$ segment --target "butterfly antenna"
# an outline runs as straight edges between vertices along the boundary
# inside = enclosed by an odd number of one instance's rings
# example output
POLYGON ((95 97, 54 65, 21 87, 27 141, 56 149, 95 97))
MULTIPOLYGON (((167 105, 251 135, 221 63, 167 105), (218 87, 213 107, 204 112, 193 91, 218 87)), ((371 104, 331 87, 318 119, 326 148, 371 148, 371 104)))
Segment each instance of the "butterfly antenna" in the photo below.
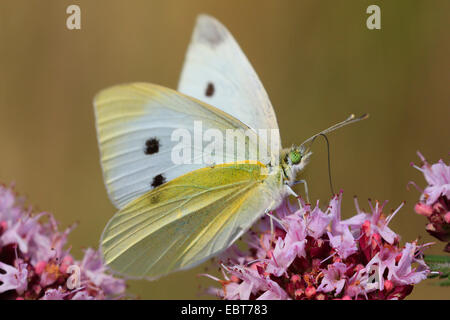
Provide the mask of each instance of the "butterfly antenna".
POLYGON ((311 147, 313 143, 318 136, 322 136, 325 140, 327 145, 327 150, 328 158, 327 156, 328 163, 328 167, 329 183, 332 196, 335 195, 335 194, 332 181, 331 169, 331 165, 330 146, 329 141, 327 137, 324 133, 318 133, 315 138, 312 140, 311 145, 311 147))
POLYGON ((314 135, 306 140, 301 144, 302 146, 311 141, 312 142, 317 136, 331 132, 347 125, 353 123, 358 122, 366 119, 370 116, 367 114, 363 114, 363 115, 359 117, 355 117, 355 115, 351 114, 347 119, 332 126, 314 135))
POLYGON ((368 114, 364 114, 360 117, 356 117, 352 113, 348 118, 316 134, 304 141, 300 146, 306 149, 305 153, 308 153, 311 148, 313 143, 318 136, 323 136, 326 141, 327 145, 328 157, 328 162, 329 182, 331 191, 334 196, 334 191, 332 181, 331 169, 330 152, 329 141, 326 134, 345 126, 349 124, 361 121, 366 119, 370 116, 368 114), (304 147, 306 143, 310 143, 308 147, 304 147))

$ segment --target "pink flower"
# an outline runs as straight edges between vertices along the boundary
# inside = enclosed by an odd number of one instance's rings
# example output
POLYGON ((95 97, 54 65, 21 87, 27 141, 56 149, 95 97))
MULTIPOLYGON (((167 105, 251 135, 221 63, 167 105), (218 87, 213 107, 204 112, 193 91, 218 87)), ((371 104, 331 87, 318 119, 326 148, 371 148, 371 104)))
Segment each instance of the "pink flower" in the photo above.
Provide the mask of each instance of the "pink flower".
POLYGON ((2 283, 0 286, 0 294, 9 290, 15 290, 18 295, 21 295, 27 289, 28 283, 27 279, 28 273, 26 264, 22 264, 16 268, 7 264, 0 262, 0 268, 5 274, 0 274, 0 280, 2 283))
POLYGON ((345 228, 342 233, 334 236, 333 237, 332 233, 328 232, 328 236, 331 246, 337 253, 342 259, 345 259, 358 251, 357 244, 354 238, 349 229, 350 228, 345 228))
POLYGON ((429 271, 427 266, 422 259, 416 258, 417 247, 415 243, 406 243, 404 248, 401 253, 401 258, 396 264, 391 261, 390 265, 386 266, 389 270, 388 279, 392 281, 392 283, 397 284, 401 284, 405 285, 414 284, 426 279, 429 271), (412 266, 414 263, 418 263, 419 267, 414 269, 412 266))
POLYGON ((211 288, 207 291, 224 299, 320 299, 402 299, 410 293, 414 285, 426 278, 429 271, 422 258, 422 248, 414 243, 407 243, 404 248, 399 246, 399 236, 388 228, 388 224, 403 205, 387 218, 382 212, 385 205, 370 204, 371 212, 361 211, 356 201, 356 216, 346 220, 341 220, 341 210, 342 192, 331 200, 327 209, 323 212, 317 204, 314 208, 300 200, 302 204, 297 206, 285 202, 277 209, 274 218, 275 229, 272 235, 267 216, 262 218, 258 226, 246 235, 249 251, 239 251, 236 246, 229 250, 220 258, 224 280, 207 275, 221 284, 223 288, 211 288))
POLYGON ((325 292, 330 292, 335 291, 336 295, 340 294, 346 283, 346 275, 347 267, 344 263, 337 262, 328 265, 326 270, 323 271, 324 276, 317 290, 325 292))
POLYGON ((367 271, 364 267, 356 271, 348 281, 345 290, 344 296, 356 300, 361 299, 365 298, 366 299, 370 299, 368 294, 376 290, 375 286, 369 284, 367 271))
POLYGON ((332 216, 321 211, 319 207, 319 202, 317 202, 315 207, 310 213, 310 215, 307 221, 307 225, 306 227, 309 235, 314 238, 320 238, 326 231, 328 226, 332 220, 332 216))
POLYGON ((438 163, 431 165, 429 164, 420 152, 417 153, 421 160, 423 164, 420 168, 416 166, 415 167, 423 173, 426 180, 428 184, 424 190, 421 199, 426 205, 430 205, 435 204, 439 197, 443 196, 449 199, 450 197, 450 167, 443 162, 443 160, 439 160, 438 163))
POLYGON ((101 260, 101 256, 100 252, 89 248, 85 252, 84 257, 80 265, 81 270, 84 270, 82 275, 86 278, 81 278, 91 283, 102 292, 103 295, 108 296, 113 296, 119 293, 123 293, 126 288, 125 282, 121 279, 116 278, 109 274, 106 267, 101 260))
POLYGON ((448 242, 444 250, 445 251, 450 252, 450 166, 447 165, 441 160, 431 166, 422 155, 419 151, 418 154, 422 162, 422 166, 420 167, 413 165, 414 167, 422 172, 428 184, 427 187, 423 190, 420 198, 420 202, 415 205, 415 209, 416 213, 425 216, 429 222, 426 226, 427 232, 441 241, 448 242))
POLYGON ((22 200, 15 195, 11 188, 0 185, 0 283, 0 299, 45 299, 106 299, 115 298, 124 293, 125 287, 124 280, 116 278, 109 274, 101 262, 99 253, 92 249, 87 249, 81 262, 74 260, 66 249, 67 237, 73 227, 69 228, 62 232, 58 231, 57 223, 52 215, 47 213, 39 213, 32 216, 31 209, 24 209, 22 200), (75 281, 79 286, 75 288, 67 284, 75 278, 72 277, 80 277, 80 281, 75 281), (79 270, 79 275, 68 271, 79 270), (42 222, 42 217, 46 217, 46 222, 42 222))

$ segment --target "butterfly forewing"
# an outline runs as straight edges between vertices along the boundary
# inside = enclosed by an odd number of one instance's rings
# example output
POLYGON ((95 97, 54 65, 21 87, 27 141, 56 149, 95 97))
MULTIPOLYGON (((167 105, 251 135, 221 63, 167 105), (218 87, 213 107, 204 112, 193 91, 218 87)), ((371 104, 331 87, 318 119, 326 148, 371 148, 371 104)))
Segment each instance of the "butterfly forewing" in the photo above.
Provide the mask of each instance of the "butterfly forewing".
MULTIPOLYGON (((246 141, 245 147, 252 154, 256 154, 257 136, 255 132, 241 122, 218 109, 174 91, 160 86, 143 83, 136 83, 112 87, 101 92, 95 97, 96 124, 104 179, 110 198, 117 208, 121 208, 132 200, 164 183, 188 172, 210 165, 203 157, 203 152, 210 142, 203 140, 201 135, 196 141, 194 129, 197 124, 201 126, 201 134, 211 129, 219 131, 225 139, 227 130, 231 130, 246 141), (181 142, 171 136, 178 130, 189 133, 187 147, 191 160, 182 163, 174 161, 172 152, 181 142)), ((228 149, 224 148, 216 150, 215 164, 225 163, 227 158, 239 161, 249 160, 238 146, 227 155, 228 149)))
MULTIPOLYGON (((217 107, 255 129, 274 129, 278 131, 276 116, 268 96, 256 73, 250 63, 229 31, 217 20, 207 15, 199 15, 187 53, 178 87, 179 91, 217 107)), ((280 139, 279 132, 276 136, 278 145, 280 139)))

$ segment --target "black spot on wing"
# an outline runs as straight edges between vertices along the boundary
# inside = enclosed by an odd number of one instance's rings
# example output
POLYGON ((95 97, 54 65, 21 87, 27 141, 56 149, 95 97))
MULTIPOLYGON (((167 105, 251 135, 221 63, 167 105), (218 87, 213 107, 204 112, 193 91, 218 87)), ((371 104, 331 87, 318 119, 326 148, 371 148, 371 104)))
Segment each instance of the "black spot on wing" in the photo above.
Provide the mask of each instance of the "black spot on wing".
POLYGON ((213 83, 209 82, 208 83, 205 91, 205 95, 208 97, 212 97, 215 91, 215 88, 213 83))
POLYGON ((158 152, 160 147, 160 145, 159 140, 155 137, 148 139, 145 143, 145 148, 144 152, 146 155, 150 155, 158 152))
POLYGON ((152 182, 151 185, 154 189, 155 188, 166 182, 166 178, 161 174, 158 175, 154 177, 152 182))

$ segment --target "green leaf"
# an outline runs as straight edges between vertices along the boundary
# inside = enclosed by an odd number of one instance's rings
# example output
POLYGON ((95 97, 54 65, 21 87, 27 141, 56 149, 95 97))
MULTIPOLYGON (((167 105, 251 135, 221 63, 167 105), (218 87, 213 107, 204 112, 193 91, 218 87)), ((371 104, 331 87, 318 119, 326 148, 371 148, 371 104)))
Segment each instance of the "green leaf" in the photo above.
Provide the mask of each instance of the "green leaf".
POLYGON ((424 260, 428 263, 446 263, 444 262, 450 263, 450 256, 431 255, 425 255, 424 260))
POLYGON ((440 273, 438 274, 431 274, 428 278, 435 278, 437 277, 444 280, 438 283, 441 286, 450 286, 450 256, 430 255, 425 255, 424 258, 425 261, 432 271, 440 273))

